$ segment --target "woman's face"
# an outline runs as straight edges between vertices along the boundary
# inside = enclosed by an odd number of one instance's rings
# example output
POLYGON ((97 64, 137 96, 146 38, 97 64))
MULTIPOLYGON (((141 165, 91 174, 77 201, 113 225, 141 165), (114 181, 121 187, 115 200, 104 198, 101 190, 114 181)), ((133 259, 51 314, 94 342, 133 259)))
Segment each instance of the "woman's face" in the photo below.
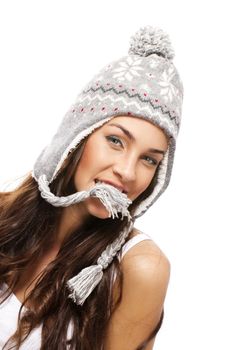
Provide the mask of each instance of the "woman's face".
MULTIPOLYGON (((140 118, 125 116, 118 116, 113 118, 102 126, 94 131, 87 139, 84 149, 76 169, 74 180, 77 191, 87 190, 95 185, 95 179, 111 181, 117 185, 122 186, 127 190, 127 195, 129 199, 134 200, 148 187, 163 156, 167 149, 168 143, 165 133, 158 127, 147 121, 140 118), (158 152, 151 152, 151 148, 158 150, 158 152), (125 128, 125 132, 121 129, 125 128)), ((91 197, 82 202, 84 212, 91 214, 100 218, 107 218, 109 214, 107 210, 98 198, 91 197)))

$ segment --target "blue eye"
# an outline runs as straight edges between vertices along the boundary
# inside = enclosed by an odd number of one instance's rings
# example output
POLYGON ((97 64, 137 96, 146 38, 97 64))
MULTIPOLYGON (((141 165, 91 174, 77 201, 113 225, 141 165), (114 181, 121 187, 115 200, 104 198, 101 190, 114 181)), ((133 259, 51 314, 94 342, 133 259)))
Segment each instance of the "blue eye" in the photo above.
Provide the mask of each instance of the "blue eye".
POLYGON ((157 165, 157 161, 150 157, 146 157, 148 156, 144 157, 147 158, 153 162, 149 164, 151 164, 156 166, 157 165))
MULTIPOLYGON (((114 136, 107 136, 106 139, 115 145, 121 144, 123 147, 123 145, 120 139, 114 136), (113 142, 115 141, 119 142, 117 143, 113 142)), ((148 161, 149 164, 153 166, 157 166, 158 163, 157 160, 154 159, 150 157, 146 156, 144 157, 147 158, 151 161, 148 161)))
POLYGON ((112 136, 107 136, 109 137, 105 137, 109 140, 110 140, 110 142, 116 145, 117 144, 112 141, 114 140, 118 140, 116 141, 120 142, 121 146, 122 145, 122 141, 121 143, 120 139, 116 138, 118 137, 112 136))

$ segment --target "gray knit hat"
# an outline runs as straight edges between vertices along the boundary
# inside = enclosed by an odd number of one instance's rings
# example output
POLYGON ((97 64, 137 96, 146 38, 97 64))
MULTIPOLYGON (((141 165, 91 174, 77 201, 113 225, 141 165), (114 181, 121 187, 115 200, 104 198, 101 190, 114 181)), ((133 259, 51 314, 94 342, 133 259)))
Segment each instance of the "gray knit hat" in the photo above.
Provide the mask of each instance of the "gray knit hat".
POLYGON ((173 163, 177 137, 179 130, 182 111, 183 91, 183 86, 178 73, 172 61, 174 54, 168 35, 157 27, 147 26, 139 29, 131 39, 128 55, 112 62, 103 67, 83 89, 65 115, 57 131, 48 145, 44 148, 34 164, 32 175, 38 183, 39 189, 43 198, 54 206, 66 206, 83 201, 89 197, 98 197, 109 211, 109 216, 118 217, 118 212, 128 217, 128 223, 117 239, 105 249, 97 261, 97 265, 87 267, 67 282, 67 286, 72 293, 68 296, 81 306, 85 300, 102 278, 104 269, 108 266, 121 248, 132 229, 135 219, 143 215, 165 190, 169 184, 173 163), (150 122, 164 130, 169 139, 168 149, 159 165, 157 172, 157 181, 152 193, 138 205, 132 218, 127 208, 132 202, 125 194, 108 184, 98 184, 87 191, 81 191, 65 197, 58 197, 51 193, 49 185, 56 177, 60 168, 70 152, 79 145, 82 140, 111 119, 120 115, 125 115, 139 117, 150 122))

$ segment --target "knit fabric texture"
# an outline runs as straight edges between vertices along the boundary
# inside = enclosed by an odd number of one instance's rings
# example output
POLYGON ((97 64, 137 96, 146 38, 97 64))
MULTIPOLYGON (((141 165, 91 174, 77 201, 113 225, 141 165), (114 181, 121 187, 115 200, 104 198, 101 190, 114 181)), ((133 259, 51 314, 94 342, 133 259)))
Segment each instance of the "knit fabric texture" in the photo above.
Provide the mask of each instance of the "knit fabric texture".
POLYGON ((116 116, 123 115, 141 118, 161 127, 169 137, 169 147, 158 169, 158 180, 153 193, 140 204, 133 215, 135 219, 142 215, 154 203, 167 187, 170 180, 173 163, 177 137, 180 125, 182 111, 183 91, 183 86, 177 70, 173 64, 174 52, 167 34, 159 28, 148 26, 142 28, 131 37, 128 55, 105 65, 82 90, 65 115, 52 140, 42 151, 35 163, 32 175, 37 181, 41 175, 45 174, 49 184, 53 181, 70 151, 77 147, 79 143, 96 129, 116 116))
POLYGON ((118 210, 130 219, 115 241, 108 245, 97 260, 97 264, 85 267, 77 276, 73 276, 67 283, 70 293, 69 297, 79 305, 83 305, 86 299, 102 279, 103 271, 111 262, 123 245, 127 237, 132 230, 135 219, 144 214, 166 189, 170 180, 176 145, 176 141, 180 126, 183 97, 183 86, 177 70, 173 64, 174 52, 167 34, 159 28, 148 26, 142 28, 131 37, 130 47, 127 55, 104 66, 83 88, 65 115, 50 143, 44 148, 34 164, 32 175, 37 182, 43 198, 51 204, 57 206, 67 206, 82 201, 91 196, 98 196, 113 217, 118 210), (79 146, 80 142, 97 129, 116 116, 130 116, 133 122, 134 118, 140 118, 160 127, 167 134, 169 142, 168 148, 156 172, 157 179, 152 193, 137 206, 131 218, 127 208, 130 203, 125 195, 114 187, 106 184, 97 185, 90 191, 80 191, 66 197, 58 197, 51 193, 49 185, 56 177, 59 171, 70 152, 79 146))

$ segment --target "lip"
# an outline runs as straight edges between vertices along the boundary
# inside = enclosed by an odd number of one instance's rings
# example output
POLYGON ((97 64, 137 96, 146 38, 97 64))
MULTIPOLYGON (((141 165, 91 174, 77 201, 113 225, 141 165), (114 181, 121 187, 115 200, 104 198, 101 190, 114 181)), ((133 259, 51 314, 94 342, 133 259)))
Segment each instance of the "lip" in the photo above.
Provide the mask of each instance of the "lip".
POLYGON ((110 180, 100 179, 96 178, 95 180, 98 180, 106 183, 112 185, 120 190, 124 190, 122 191, 126 194, 128 193, 128 189, 122 185, 120 184, 118 184, 110 180))

